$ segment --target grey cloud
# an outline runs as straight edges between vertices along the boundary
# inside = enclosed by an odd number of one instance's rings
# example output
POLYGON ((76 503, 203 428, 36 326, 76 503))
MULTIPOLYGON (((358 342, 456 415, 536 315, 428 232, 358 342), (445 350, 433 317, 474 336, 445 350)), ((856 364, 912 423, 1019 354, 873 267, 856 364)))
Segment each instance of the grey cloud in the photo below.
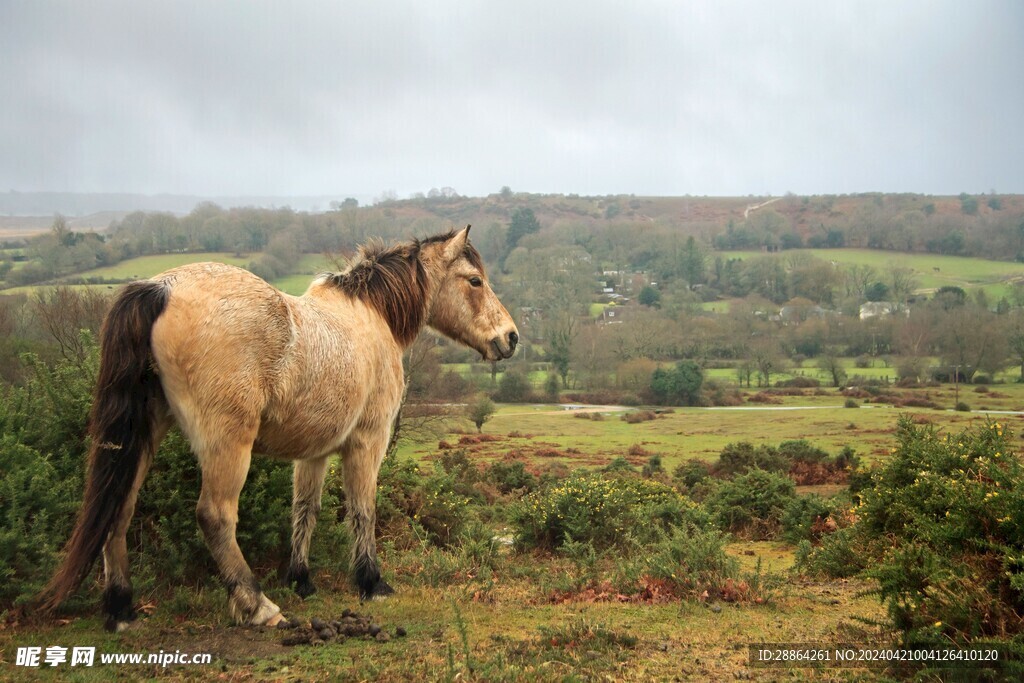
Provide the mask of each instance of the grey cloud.
POLYGON ((467 195, 493 192, 506 183, 522 191, 663 194, 825 193, 877 190, 947 193, 990 190, 1024 192, 1022 106, 1024 9, 1016 2, 706 3, 635 3, 248 3, 4 3, 0 8, 0 147, 0 188, 221 194, 375 194, 390 188, 404 194, 449 184, 467 195))

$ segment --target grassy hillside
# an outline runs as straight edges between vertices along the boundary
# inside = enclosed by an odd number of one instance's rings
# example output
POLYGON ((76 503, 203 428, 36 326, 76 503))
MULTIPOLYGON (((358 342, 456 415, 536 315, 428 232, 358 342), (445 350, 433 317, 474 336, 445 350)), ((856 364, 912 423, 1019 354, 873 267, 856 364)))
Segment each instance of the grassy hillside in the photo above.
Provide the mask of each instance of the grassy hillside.
MULTIPOLYGON (((879 250, 842 248, 844 249, 799 249, 780 252, 771 255, 780 258, 800 254, 806 254, 835 264, 872 266, 881 275, 893 267, 912 269, 920 293, 930 293, 943 286, 958 286, 969 292, 978 289, 985 289, 990 298, 1004 296, 1012 284, 1024 282, 1024 264, 990 260, 981 258, 883 251, 879 250)), ((735 258, 747 259, 764 255, 761 251, 719 251, 712 254, 726 259, 735 258)))

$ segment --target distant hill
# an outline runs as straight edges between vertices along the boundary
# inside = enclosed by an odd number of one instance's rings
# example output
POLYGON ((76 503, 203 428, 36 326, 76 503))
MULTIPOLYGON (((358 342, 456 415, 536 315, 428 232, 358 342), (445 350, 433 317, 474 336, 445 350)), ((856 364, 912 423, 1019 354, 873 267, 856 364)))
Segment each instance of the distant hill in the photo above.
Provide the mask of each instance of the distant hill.
POLYGON ((1024 195, 973 195, 976 213, 965 215, 963 197, 910 194, 863 193, 850 195, 713 197, 649 197, 630 195, 597 196, 520 194, 502 195, 496 194, 481 198, 464 197, 396 200, 375 205, 405 217, 435 215, 457 222, 473 222, 506 221, 514 209, 523 206, 532 208, 543 225, 564 221, 587 223, 657 223, 673 226, 689 226, 696 229, 726 226, 730 221, 737 225, 770 213, 778 214, 797 232, 804 233, 848 219, 887 219, 895 216, 908 217, 916 214, 933 219, 948 218, 970 221, 988 216, 1024 214, 1024 195), (998 209, 988 205, 992 198, 998 209))
POLYGON ((17 192, 10 191, 0 194, 0 216, 13 217, 53 216, 56 212, 71 218, 110 212, 121 215, 135 211, 156 212, 168 212, 181 215, 187 214, 202 202, 211 202, 225 208, 238 207, 277 208, 288 206, 298 211, 324 211, 329 209, 332 201, 341 201, 349 195, 323 196, 208 196, 161 194, 151 195, 120 193, 17 192))
MULTIPOLYGON (((508 225, 514 210, 531 208, 545 231, 576 242, 593 231, 691 235, 720 250, 787 249, 798 247, 851 247, 978 256, 1008 260, 1024 260, 1024 194, 939 196, 891 193, 766 197, 649 197, 629 195, 592 196, 516 193, 508 190, 483 197, 464 197, 452 194, 384 201, 356 209, 357 215, 368 218, 367 234, 386 234, 471 224, 481 228, 508 225)), ((205 201, 225 208, 287 209, 314 214, 351 211, 342 197, 208 197, 177 195, 38 193, 0 193, 0 238, 16 238, 47 230, 55 213, 64 214, 73 230, 101 230, 133 211, 166 212, 183 217, 205 201)))

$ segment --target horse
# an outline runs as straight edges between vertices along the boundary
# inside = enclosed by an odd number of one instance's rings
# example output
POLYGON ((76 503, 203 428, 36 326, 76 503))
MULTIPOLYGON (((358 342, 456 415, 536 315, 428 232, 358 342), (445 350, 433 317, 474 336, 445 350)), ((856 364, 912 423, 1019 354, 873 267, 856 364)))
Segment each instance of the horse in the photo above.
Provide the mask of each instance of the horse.
POLYGON ((376 553, 375 504, 377 477, 404 392, 402 354, 426 326, 496 361, 512 357, 519 339, 516 325, 489 285, 480 254, 468 241, 468 228, 388 247, 378 242, 363 246, 345 272, 319 275, 301 297, 288 296, 247 271, 215 262, 185 265, 125 286, 117 295, 101 329, 101 361, 89 424, 90 447, 84 499, 60 566, 39 597, 43 610, 54 611, 84 580, 102 551, 104 571, 102 606, 107 630, 122 631, 135 617, 125 537, 139 492, 162 438, 176 422, 197 457, 202 476, 196 519, 228 592, 230 614, 240 624, 273 626, 284 620, 280 608, 266 597, 237 544, 238 500, 254 453, 294 461, 291 554, 287 581, 303 599, 315 591, 309 572, 308 549, 320 508, 328 456, 340 454, 349 523, 354 537, 352 565, 361 600, 394 593, 381 576, 376 553))

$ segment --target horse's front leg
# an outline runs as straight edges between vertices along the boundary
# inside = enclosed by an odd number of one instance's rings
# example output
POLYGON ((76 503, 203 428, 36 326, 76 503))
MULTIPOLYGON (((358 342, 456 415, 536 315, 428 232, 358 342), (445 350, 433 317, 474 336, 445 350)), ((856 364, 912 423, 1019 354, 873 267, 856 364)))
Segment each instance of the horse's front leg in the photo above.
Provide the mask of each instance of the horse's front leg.
POLYGON ((370 599, 389 595, 395 592, 381 577, 377 560, 375 536, 376 516, 375 509, 378 472, 384 456, 389 434, 389 425, 381 429, 357 428, 342 451, 342 458, 348 520, 354 536, 353 557, 352 565, 355 573, 355 579, 362 599, 370 599))
POLYGON ((296 461, 294 467, 293 482, 292 535, 292 553, 287 578, 289 585, 293 585, 297 594, 305 598, 317 591, 310 578, 309 567, 309 546, 321 507, 322 490, 328 461, 326 456, 318 459, 296 461))

